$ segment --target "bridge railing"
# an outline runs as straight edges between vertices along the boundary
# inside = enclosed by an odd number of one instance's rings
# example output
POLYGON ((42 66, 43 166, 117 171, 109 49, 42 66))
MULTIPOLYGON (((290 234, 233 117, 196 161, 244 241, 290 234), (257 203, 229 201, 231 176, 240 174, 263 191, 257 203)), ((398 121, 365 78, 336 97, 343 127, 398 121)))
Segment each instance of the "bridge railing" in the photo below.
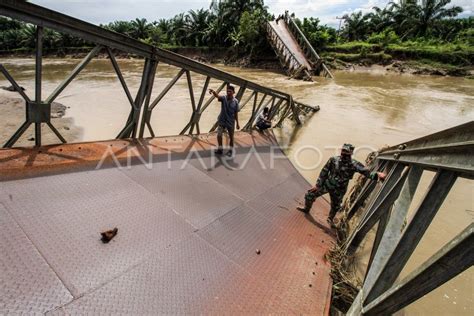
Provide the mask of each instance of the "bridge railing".
POLYGON ((359 195, 347 213, 349 219, 360 209, 365 200, 369 201, 364 214, 345 244, 347 255, 353 254, 371 229, 378 223, 377 229, 363 285, 349 311, 349 315, 365 315, 392 314, 420 298, 470 267, 474 264, 474 224, 470 223, 467 227, 428 260, 403 279, 397 282, 401 272, 428 228, 440 207, 456 181, 459 177, 472 180, 474 176, 474 121, 469 123, 383 150, 377 155, 375 167, 378 171, 385 170, 389 173, 382 186, 376 191, 374 181, 367 180, 359 195), (434 171, 435 175, 411 219, 407 221, 408 211, 424 170, 434 171))
POLYGON ((285 42, 273 28, 268 21, 266 27, 267 33, 267 37, 270 43, 273 47, 279 59, 281 64, 287 69, 287 75, 293 77, 300 77, 302 72, 305 72, 306 76, 310 78, 311 76, 307 71, 304 66, 300 63, 294 54, 289 48, 285 42))
MULTIPOLYGON (((251 116, 244 128, 251 129, 259 111, 263 109, 263 100, 270 100, 272 117, 274 119, 279 116, 278 126, 287 117, 301 124, 299 114, 304 114, 306 108, 319 109, 302 103, 294 101, 290 94, 266 87, 166 50, 155 47, 129 37, 27 2, 11 0, 0 0, 0 14, 15 19, 36 25, 35 74, 35 97, 32 101, 20 87, 4 66, 0 64, 0 71, 26 102, 25 121, 3 146, 11 148, 31 125, 35 125, 35 146, 41 146, 42 124, 46 124, 62 142, 67 142, 51 122, 51 104, 93 58, 102 51, 107 53, 131 107, 128 118, 117 138, 142 138, 147 128, 151 136, 155 136, 150 119, 154 109, 180 78, 185 74, 191 102, 192 114, 187 125, 181 130, 181 134, 200 133, 200 117, 213 100, 213 96, 206 100, 206 93, 212 78, 223 82, 215 91, 221 91, 228 83, 239 87, 236 97, 240 100, 247 91, 252 97, 241 103, 241 109, 254 97, 251 116), (42 85, 43 31, 45 27, 81 38, 96 45, 90 52, 47 98, 42 97, 42 85), (113 53, 114 49, 145 58, 144 67, 140 85, 136 97, 132 96, 113 53), (160 62, 178 67, 180 70, 155 99, 151 99, 157 67, 160 62), (192 73, 206 76, 205 84, 198 98, 194 96, 192 73), (261 99, 257 104, 257 97, 261 99)), ((218 124, 214 124, 212 132, 218 124)))
POLYGON ((313 47, 309 42, 294 20, 291 16, 289 16, 288 12, 285 12, 285 20, 290 30, 295 36, 299 43, 302 47, 306 57, 310 60, 315 68, 315 72, 320 72, 320 68, 322 68, 322 72, 325 77, 335 78, 333 75, 317 52, 315 51, 313 47))

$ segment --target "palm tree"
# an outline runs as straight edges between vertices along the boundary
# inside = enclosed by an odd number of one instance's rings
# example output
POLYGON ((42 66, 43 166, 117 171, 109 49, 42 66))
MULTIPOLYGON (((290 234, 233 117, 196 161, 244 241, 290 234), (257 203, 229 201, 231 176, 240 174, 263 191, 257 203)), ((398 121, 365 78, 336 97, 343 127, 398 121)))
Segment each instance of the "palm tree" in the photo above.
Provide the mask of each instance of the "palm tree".
POLYGON ((162 18, 155 22, 154 23, 155 27, 159 28, 164 33, 169 33, 169 31, 171 27, 171 20, 167 20, 167 19, 162 18))
POLYGON ((445 8, 452 0, 423 0, 421 5, 416 7, 419 19, 416 24, 418 24, 419 28, 419 35, 425 36, 429 28, 433 27, 437 21, 441 20, 448 17, 455 17, 463 11, 462 7, 456 6, 449 8, 445 8))
POLYGON ((131 21, 131 32, 130 36, 135 38, 138 39, 145 39, 148 37, 151 26, 147 21, 145 18, 136 18, 135 20, 131 21))
POLYGON ((263 0, 228 0, 226 1, 222 1, 223 5, 224 13, 225 18, 236 23, 237 24, 240 20, 241 15, 246 11, 248 12, 252 12, 256 10, 263 9, 264 5, 263 0))
POLYGON ((128 35, 130 35, 132 32, 132 23, 127 21, 115 21, 111 23, 110 23, 104 27, 112 31, 123 34, 128 35))
POLYGON ((220 1, 212 0, 210 6, 210 11, 211 15, 208 28, 206 32, 206 37, 208 42, 214 44, 221 45, 230 44, 230 41, 228 39, 228 35, 235 29, 237 25, 235 22, 228 19, 228 6, 226 1, 220 1))
POLYGON ((207 35, 211 41, 217 42, 221 45, 231 45, 233 41, 229 38, 231 33, 235 34, 235 33, 238 28, 241 16, 246 11, 251 13, 258 9, 266 11, 269 9, 264 4, 263 0, 211 0, 210 10, 212 17, 210 20, 207 35))
POLYGON ((59 44, 61 40, 61 36, 59 32, 47 28, 44 29, 43 38, 43 46, 48 49, 54 49, 59 47, 59 44))
POLYGON ((187 38, 188 42, 195 46, 202 46, 205 40, 206 31, 208 27, 209 11, 202 9, 197 10, 190 10, 185 18, 185 27, 187 31, 187 38))
POLYGON ((386 7, 382 9, 378 7, 373 7, 374 12, 371 12, 367 14, 368 24, 368 32, 371 33, 377 33, 392 25, 393 24, 392 13, 390 9, 386 7))
POLYGON ((7 49, 13 49, 23 47, 33 48, 35 44, 34 39, 34 34, 32 38, 27 36, 28 41, 25 41, 25 35, 22 29, 17 29, 13 28, 8 30, 2 31, 0 33, 0 42, 2 50, 7 49), (29 43, 33 43, 30 46, 29 43))
POLYGON ((168 34, 168 38, 173 40, 174 44, 178 45, 183 46, 186 40, 187 35, 187 31, 185 18, 184 13, 181 13, 177 15, 171 20, 171 23, 168 34))
POLYGON ((36 26, 30 24, 26 24, 21 30, 20 35, 21 40, 20 41, 20 45, 24 47, 33 48, 35 47, 36 39, 36 26))
POLYGON ((427 35, 429 29, 434 27, 436 23, 445 18, 450 17, 455 17, 464 10, 458 6, 454 6, 450 8, 445 8, 452 0, 424 0, 420 1, 410 0, 406 0, 399 3, 391 2, 390 4, 395 24, 399 26, 401 33, 403 38, 410 35, 421 36, 427 35))
POLYGON ((368 15, 363 15, 361 11, 359 11, 349 15, 347 14, 343 16, 344 24, 343 33, 349 41, 360 40, 365 38, 367 34, 368 24, 367 25, 368 15))
POLYGON ((21 29, 24 25, 23 23, 9 18, 3 17, 0 16, 0 31, 6 31, 14 29, 21 29))

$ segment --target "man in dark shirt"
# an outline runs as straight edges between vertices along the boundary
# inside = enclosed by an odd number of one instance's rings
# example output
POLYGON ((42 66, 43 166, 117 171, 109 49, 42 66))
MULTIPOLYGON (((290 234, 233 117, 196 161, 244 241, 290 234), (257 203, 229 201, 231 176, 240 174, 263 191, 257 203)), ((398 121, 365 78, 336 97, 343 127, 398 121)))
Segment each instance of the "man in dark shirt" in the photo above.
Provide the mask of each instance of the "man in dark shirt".
POLYGON ((329 215, 328 220, 332 225, 335 215, 339 210, 340 212, 342 200, 347 190, 348 184, 355 172, 357 172, 373 180, 384 180, 387 174, 380 172, 370 172, 363 164, 352 158, 354 146, 350 144, 344 144, 341 151, 341 155, 330 158, 322 170, 315 186, 308 191, 305 196, 305 207, 298 207, 298 210, 308 214, 316 198, 327 193, 330 193, 331 205, 331 209, 329 215))
POLYGON ((259 116, 256 125, 259 129, 261 131, 263 131, 271 127, 271 121, 269 118, 269 108, 267 107, 265 107, 262 113, 259 116))
POLYGON ((234 97, 235 89, 233 86, 229 85, 227 87, 227 92, 226 96, 219 96, 214 90, 210 89, 209 93, 213 94, 221 103, 221 111, 218 118, 217 138, 218 140, 218 149, 214 152, 219 155, 223 154, 222 137, 223 131, 227 130, 229 137, 230 141, 229 145, 230 149, 226 154, 227 156, 232 157, 234 153, 233 151, 234 143, 234 127, 236 122, 237 129, 240 129, 238 118, 239 106, 239 101, 234 97))

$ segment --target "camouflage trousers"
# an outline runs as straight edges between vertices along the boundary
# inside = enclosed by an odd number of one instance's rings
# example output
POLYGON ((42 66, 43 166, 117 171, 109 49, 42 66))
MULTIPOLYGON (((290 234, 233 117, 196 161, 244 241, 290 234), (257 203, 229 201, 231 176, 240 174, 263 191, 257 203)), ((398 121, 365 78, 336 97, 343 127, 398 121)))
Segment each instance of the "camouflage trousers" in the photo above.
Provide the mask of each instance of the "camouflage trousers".
POLYGON ((310 210, 315 200, 319 197, 325 194, 329 193, 331 202, 331 208, 328 219, 332 220, 335 217, 336 213, 340 211, 343 198, 345 193, 337 190, 328 190, 324 187, 319 190, 320 191, 314 192, 307 192, 305 196, 305 207, 308 212, 310 210))

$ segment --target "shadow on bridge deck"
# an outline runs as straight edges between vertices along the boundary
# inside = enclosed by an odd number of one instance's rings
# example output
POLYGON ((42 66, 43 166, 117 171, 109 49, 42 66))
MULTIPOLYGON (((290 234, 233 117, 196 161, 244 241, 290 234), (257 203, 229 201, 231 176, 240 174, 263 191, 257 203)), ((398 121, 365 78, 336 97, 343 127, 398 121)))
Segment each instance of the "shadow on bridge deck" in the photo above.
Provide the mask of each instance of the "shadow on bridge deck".
POLYGON ((273 136, 241 133, 237 134, 238 152, 232 161, 214 158, 210 153, 215 141, 214 135, 168 137, 143 140, 138 142, 118 140, 101 142, 47 146, 40 149, 14 149, 0 150, 0 246, 2 250, 2 272, 0 279, 1 314, 18 312, 39 313, 53 311, 77 314, 98 313, 159 314, 215 313, 290 314, 328 314, 331 291, 330 267, 323 256, 335 239, 325 221, 330 206, 320 198, 309 216, 294 210, 309 185, 276 146, 273 136), (127 153, 151 154, 152 162, 145 164, 135 157, 131 166, 125 167, 127 153), (118 227, 118 235, 108 244, 101 244, 99 232, 118 227), (118 160, 109 157, 99 170, 94 169, 105 152, 116 153, 118 160))

